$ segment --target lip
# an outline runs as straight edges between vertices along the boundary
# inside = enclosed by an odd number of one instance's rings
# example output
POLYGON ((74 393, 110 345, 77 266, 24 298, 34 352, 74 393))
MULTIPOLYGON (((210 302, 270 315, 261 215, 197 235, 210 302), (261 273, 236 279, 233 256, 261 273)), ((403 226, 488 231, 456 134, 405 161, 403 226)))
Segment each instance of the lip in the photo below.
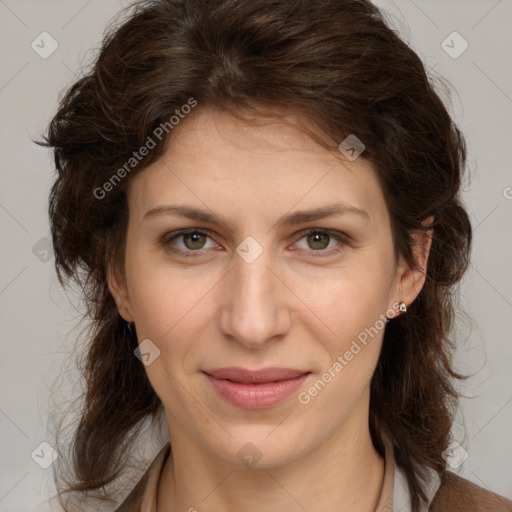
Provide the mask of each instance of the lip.
POLYGON ((283 401, 296 391, 311 372, 302 370, 274 367, 253 371, 238 367, 230 367, 203 371, 218 394, 230 404, 243 409, 261 409, 273 406, 283 401))

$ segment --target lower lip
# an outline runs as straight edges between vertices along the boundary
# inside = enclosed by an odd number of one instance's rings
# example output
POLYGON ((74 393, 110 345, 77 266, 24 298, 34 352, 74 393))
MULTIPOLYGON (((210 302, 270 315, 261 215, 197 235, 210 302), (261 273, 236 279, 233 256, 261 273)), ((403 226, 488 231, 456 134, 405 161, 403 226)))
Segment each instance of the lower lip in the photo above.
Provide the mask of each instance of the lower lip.
POLYGON ((219 395, 232 405, 245 409, 261 409, 273 406, 283 401, 287 398, 299 388, 309 374, 304 374, 292 379, 254 384, 233 382, 228 380, 215 378, 208 374, 205 374, 208 378, 219 395))

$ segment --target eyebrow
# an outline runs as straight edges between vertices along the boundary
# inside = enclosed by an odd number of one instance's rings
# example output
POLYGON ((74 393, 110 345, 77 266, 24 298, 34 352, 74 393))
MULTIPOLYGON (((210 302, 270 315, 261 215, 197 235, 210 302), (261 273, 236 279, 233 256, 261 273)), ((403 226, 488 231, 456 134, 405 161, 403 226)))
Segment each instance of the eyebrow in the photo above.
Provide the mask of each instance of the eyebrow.
MULTIPOLYGON (((366 211, 356 207, 342 203, 336 203, 330 205, 319 207, 314 209, 291 212, 283 216, 276 222, 275 226, 282 228, 322 219, 329 217, 345 215, 349 214, 358 216, 364 220, 369 221, 370 217, 366 211)), ((232 231, 228 223, 223 217, 205 210, 193 207, 182 205, 162 205, 151 209, 144 214, 144 220, 162 215, 172 215, 193 220, 215 224, 221 226, 227 230, 232 231)))

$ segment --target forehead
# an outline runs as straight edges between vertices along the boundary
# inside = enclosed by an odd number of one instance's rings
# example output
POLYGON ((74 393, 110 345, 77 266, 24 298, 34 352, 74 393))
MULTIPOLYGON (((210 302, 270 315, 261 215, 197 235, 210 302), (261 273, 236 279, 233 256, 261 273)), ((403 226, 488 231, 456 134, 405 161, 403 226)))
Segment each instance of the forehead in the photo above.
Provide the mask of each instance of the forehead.
POLYGON ((284 211, 319 207, 327 203, 343 202, 366 211, 374 221, 388 215, 383 195, 372 165, 361 157, 351 162, 340 153, 329 151, 310 138, 296 122, 305 123, 294 115, 287 115, 286 120, 258 118, 249 123, 219 111, 202 108, 185 118, 173 130, 162 156, 133 179, 129 189, 130 210, 146 211, 162 204, 180 202, 214 210, 225 209, 230 214, 260 214, 261 218, 281 215, 284 211))

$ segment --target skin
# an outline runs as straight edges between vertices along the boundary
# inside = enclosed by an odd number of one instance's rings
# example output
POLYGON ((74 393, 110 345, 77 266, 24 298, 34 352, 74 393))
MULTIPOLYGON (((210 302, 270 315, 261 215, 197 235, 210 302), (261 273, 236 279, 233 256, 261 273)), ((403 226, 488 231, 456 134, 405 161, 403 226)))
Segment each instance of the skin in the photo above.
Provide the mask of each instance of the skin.
MULTIPOLYGON (((319 146, 296 127, 276 121, 261 125, 245 124, 227 114, 203 108, 190 115, 175 128, 162 157, 133 178, 128 189, 129 219, 123 272, 110 269, 109 286, 124 320, 135 323, 139 342, 149 338, 161 353, 145 370, 164 407, 172 449, 158 486, 158 511, 190 510, 222 511, 374 511, 380 494, 385 463, 373 447, 368 426, 370 381, 379 357, 383 332, 382 328, 309 403, 302 405, 295 394, 273 407, 247 411, 228 404, 217 394, 201 370, 237 365, 251 370, 276 366, 312 371, 298 392, 307 391, 349 348, 358 335, 402 301, 409 305, 420 292, 426 275, 409 267, 402 258, 395 258, 388 210, 372 166, 361 157, 352 162, 319 146), (276 225, 281 215, 341 202, 362 209, 367 216, 348 213, 286 227, 276 225), (227 226, 165 214, 145 216, 154 207, 178 204, 197 207, 222 216, 227 226), (235 250, 246 237, 253 237, 264 250, 252 263, 245 261, 235 250), (164 235, 188 228, 210 230, 210 235, 194 239, 184 236, 163 244, 164 235), (247 468, 237 454, 248 443, 253 443, 261 457, 255 465, 247 468), (310 228, 346 233, 344 242, 327 235, 316 239, 303 232, 310 228), (169 247, 199 254, 193 258, 174 254, 169 247)), ((426 267, 430 239, 417 236, 416 255, 422 269, 426 267)))

